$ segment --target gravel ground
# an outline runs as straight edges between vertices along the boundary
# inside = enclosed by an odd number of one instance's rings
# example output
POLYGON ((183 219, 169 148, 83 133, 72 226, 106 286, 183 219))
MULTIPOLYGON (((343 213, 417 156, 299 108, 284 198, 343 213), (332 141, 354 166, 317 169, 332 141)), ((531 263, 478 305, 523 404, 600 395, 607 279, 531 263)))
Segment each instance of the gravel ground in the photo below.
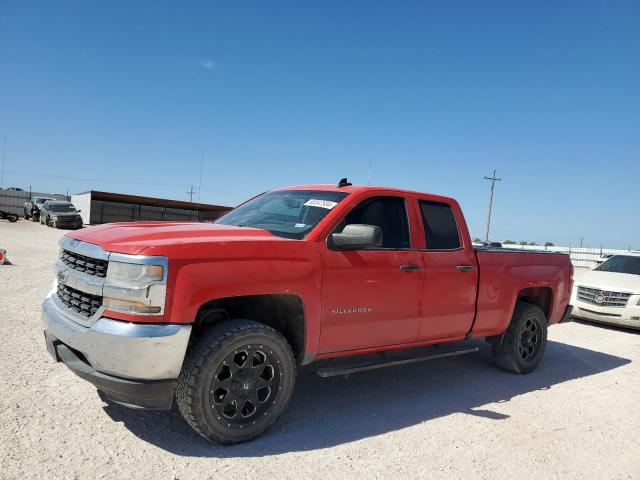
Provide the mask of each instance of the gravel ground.
POLYGON ((0 478, 143 478, 147 479, 268 478, 402 478, 640 478, 640 362, 640 333, 569 322, 552 328, 546 357, 539 369, 528 377, 510 374, 494 369, 487 347, 475 354, 405 367, 378 370, 344 378, 322 379, 307 371, 301 372, 291 407, 271 431, 257 441, 229 448, 206 443, 183 422, 177 411, 161 412, 136 411, 103 402, 91 385, 74 376, 61 364, 55 364, 46 354, 40 322, 40 302, 52 284, 52 264, 57 253, 56 240, 64 233, 22 220, 16 224, 0 223, 0 248, 6 249, 13 265, 0 265, 0 380, 3 388, 0 398, 0 478))

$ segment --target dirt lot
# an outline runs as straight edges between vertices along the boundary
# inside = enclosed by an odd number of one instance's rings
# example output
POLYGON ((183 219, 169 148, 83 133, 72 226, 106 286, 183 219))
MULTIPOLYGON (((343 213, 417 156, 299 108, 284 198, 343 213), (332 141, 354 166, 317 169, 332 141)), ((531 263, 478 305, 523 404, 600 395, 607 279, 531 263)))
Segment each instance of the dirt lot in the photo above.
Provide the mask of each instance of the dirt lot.
POLYGON ((268 434, 254 442, 228 448, 209 444, 190 430, 176 411, 160 412, 135 411, 102 402, 93 387, 47 357, 40 322, 40 301, 51 287, 53 277, 51 267, 57 252, 56 240, 64 233, 22 220, 16 224, 0 223, 0 248, 6 249, 13 264, 0 266, 0 446, 1 478, 142 478, 149 479, 262 478, 448 478, 640 478, 640 334, 579 323, 565 324, 551 328, 547 354, 539 370, 525 377, 496 370, 485 345, 478 354, 405 367, 384 369, 344 378, 322 379, 309 372, 302 372, 289 411, 268 434))

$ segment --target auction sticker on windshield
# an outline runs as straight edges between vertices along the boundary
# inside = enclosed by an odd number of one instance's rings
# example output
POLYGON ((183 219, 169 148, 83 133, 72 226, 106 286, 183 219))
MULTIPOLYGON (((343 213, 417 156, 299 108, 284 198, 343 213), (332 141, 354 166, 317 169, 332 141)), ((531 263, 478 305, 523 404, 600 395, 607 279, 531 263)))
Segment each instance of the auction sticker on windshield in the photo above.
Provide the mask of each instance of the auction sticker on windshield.
POLYGON ((337 204, 336 202, 325 200, 315 199, 311 199, 304 203, 305 206, 317 207, 324 208, 330 210, 336 206, 337 204))

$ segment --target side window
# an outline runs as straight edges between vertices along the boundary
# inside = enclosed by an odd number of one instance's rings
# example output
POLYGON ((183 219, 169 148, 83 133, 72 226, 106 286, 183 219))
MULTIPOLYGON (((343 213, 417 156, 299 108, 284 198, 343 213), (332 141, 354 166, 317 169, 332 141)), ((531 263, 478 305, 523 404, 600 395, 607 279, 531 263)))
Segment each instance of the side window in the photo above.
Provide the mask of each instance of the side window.
POLYGON ((383 232, 382 248, 395 249, 410 248, 410 237, 406 207, 404 198, 383 196, 366 199, 355 207, 338 226, 335 232, 341 232, 345 225, 352 224, 364 224, 377 226, 381 228, 383 232))
POLYGON ((450 205, 439 202, 420 200, 419 204, 425 232, 427 250, 447 250, 460 248, 461 244, 454 213, 450 205))

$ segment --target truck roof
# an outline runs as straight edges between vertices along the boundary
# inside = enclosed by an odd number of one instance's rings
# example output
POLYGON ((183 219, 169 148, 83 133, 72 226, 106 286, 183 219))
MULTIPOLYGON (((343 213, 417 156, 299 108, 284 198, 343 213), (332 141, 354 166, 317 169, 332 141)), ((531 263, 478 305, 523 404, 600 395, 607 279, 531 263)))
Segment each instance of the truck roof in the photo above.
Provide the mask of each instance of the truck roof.
POLYGON ((351 193, 366 191, 385 191, 403 194, 410 194, 427 195, 451 202, 457 202, 454 198, 432 193, 409 190, 384 186, 366 185, 351 185, 339 187, 337 184, 308 184, 306 185, 298 185, 274 189, 275 191, 290 190, 314 190, 331 191, 351 193))

